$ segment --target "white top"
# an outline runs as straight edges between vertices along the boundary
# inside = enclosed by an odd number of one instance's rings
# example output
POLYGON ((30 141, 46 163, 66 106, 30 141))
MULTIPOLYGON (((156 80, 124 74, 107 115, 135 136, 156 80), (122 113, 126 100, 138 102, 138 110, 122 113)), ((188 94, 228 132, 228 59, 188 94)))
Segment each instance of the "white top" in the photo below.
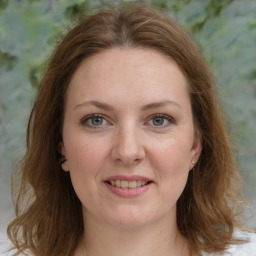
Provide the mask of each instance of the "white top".
MULTIPOLYGON (((211 254, 204 252, 202 252, 203 256, 256 256, 256 234, 251 233, 239 232, 235 232, 235 237, 247 240, 248 242, 238 245, 234 245, 230 246, 226 253, 218 254, 220 253, 215 253, 211 254)), ((9 256, 12 254, 6 252, 10 247, 10 243, 6 237, 5 235, 0 232, 0 256, 9 256)))
POLYGON ((235 238, 239 238, 247 241, 249 241, 238 245, 231 245, 227 250, 225 253, 209 253, 203 252, 203 256, 256 256, 256 234, 252 233, 243 232, 237 231, 234 236, 235 238))

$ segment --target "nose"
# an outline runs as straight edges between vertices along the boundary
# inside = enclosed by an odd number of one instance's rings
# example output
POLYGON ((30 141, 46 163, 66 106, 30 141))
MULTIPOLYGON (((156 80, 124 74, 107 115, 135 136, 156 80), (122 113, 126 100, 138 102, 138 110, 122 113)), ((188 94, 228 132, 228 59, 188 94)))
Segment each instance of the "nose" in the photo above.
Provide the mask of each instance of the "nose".
POLYGON ((131 128, 126 127, 117 131, 117 135, 115 137, 111 154, 113 159, 125 165, 132 165, 137 164, 141 162, 145 156, 145 151, 144 146, 142 142, 142 138, 139 133, 137 129, 134 127, 129 127, 131 128))

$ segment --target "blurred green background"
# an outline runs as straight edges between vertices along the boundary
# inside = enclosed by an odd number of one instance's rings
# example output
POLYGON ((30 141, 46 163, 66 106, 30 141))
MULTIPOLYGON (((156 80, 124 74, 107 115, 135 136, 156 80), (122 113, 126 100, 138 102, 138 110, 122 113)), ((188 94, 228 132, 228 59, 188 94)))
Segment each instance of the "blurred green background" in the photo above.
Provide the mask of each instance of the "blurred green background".
MULTIPOLYGON (((251 202, 245 215, 246 220, 251 227, 256 227, 256 48, 256 0, 148 0, 147 2, 159 8, 178 21, 185 29, 189 31, 213 70, 230 131, 236 145, 236 157, 245 181, 244 189, 246 196, 251 202)), ((11 170, 15 169, 15 165, 22 156, 25 148, 25 136, 28 117, 39 82, 48 59, 54 47, 64 33, 72 26, 78 15, 91 12, 103 6, 111 6, 132 1, 75 0, 0 0, 0 230, 5 227, 13 215, 13 209, 10 191, 10 178, 11 170)))

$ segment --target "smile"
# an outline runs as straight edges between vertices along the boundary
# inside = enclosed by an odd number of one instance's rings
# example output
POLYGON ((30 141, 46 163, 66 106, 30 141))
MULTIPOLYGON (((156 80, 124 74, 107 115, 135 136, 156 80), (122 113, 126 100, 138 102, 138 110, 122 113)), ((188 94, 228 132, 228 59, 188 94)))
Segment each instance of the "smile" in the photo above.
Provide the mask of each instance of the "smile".
POLYGON ((130 181, 124 180, 117 180, 113 181, 113 180, 107 182, 113 186, 115 186, 121 188, 129 188, 131 189, 147 185, 147 184, 151 182, 150 181, 134 180, 130 181))
POLYGON ((126 198, 130 198, 139 196, 145 193, 150 189, 154 183, 152 179, 145 177, 137 175, 127 176, 121 175, 117 175, 115 176, 111 176, 104 180, 104 184, 105 184, 109 191, 120 197, 126 198))

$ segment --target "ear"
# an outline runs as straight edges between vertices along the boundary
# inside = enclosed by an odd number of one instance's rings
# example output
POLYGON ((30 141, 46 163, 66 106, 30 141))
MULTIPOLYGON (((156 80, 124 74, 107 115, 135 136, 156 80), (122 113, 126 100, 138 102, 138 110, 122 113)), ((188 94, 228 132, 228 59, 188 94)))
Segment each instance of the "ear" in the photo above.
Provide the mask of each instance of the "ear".
POLYGON ((61 166, 64 171, 69 172, 70 168, 69 167, 69 163, 67 157, 66 150, 63 142, 60 142, 59 147, 59 151, 61 155, 61 166))
POLYGON ((197 129, 196 128, 193 144, 191 150, 191 158, 190 165, 189 169, 191 170, 196 164, 201 154, 202 148, 202 137, 200 131, 197 129))

